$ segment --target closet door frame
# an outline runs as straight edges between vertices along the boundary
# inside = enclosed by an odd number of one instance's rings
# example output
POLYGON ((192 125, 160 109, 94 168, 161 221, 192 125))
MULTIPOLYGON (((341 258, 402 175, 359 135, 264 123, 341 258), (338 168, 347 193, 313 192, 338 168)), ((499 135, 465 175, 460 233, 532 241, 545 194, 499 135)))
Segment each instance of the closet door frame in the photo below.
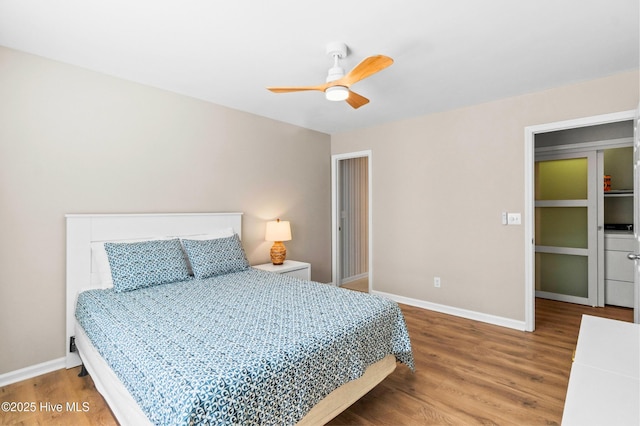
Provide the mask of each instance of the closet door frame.
POLYGON ((535 203, 534 196, 535 135, 547 132, 631 120, 635 120, 637 112, 633 109, 625 111, 550 123, 528 126, 524 128, 524 174, 525 186, 524 197, 525 213, 523 218, 524 230, 524 251, 525 255, 524 280, 525 325, 525 331, 535 331, 535 248, 534 207, 535 203))

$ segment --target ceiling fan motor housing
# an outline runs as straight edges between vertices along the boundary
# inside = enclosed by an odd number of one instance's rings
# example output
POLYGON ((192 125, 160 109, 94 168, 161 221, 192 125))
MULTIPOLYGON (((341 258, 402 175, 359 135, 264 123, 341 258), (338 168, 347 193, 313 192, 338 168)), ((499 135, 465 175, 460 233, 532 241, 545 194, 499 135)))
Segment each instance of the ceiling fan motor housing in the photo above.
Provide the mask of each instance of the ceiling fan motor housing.
POLYGON ((340 42, 328 43, 326 50, 328 54, 334 61, 334 66, 329 69, 327 77, 326 82, 334 81, 344 77, 345 73, 343 68, 339 66, 339 59, 344 59, 347 55, 347 47, 345 43, 340 42))
POLYGON ((343 77, 344 77, 344 70, 342 67, 338 66, 333 66, 335 67, 330 68, 327 75, 326 82, 329 82, 334 81, 343 77))

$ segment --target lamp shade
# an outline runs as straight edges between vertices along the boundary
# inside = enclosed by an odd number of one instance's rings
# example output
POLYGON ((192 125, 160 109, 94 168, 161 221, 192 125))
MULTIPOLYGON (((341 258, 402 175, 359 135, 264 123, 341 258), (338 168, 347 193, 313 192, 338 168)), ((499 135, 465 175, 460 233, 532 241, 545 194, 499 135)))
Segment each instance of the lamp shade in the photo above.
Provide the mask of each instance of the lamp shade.
POLYGON ((293 238, 291 236, 290 221, 282 221, 281 222, 279 218, 277 221, 271 221, 267 222, 266 227, 266 231, 265 240, 274 242, 277 241, 289 241, 293 238))

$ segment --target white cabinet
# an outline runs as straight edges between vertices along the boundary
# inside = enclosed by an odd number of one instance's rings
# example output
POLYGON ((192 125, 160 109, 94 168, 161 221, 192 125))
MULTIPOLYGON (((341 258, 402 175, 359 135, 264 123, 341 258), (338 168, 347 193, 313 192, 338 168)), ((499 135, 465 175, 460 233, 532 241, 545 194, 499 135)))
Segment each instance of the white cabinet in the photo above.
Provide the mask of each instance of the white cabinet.
POLYGON ((291 276, 306 280, 311 280, 311 266, 309 263, 291 260, 285 260, 282 265, 276 265, 269 263, 252 266, 255 268, 266 271, 291 276))
POLYGON ((605 249, 604 253, 605 261, 605 304, 634 308, 634 262, 627 258, 627 253, 633 253, 635 249, 635 242, 633 234, 620 232, 605 232, 605 249))

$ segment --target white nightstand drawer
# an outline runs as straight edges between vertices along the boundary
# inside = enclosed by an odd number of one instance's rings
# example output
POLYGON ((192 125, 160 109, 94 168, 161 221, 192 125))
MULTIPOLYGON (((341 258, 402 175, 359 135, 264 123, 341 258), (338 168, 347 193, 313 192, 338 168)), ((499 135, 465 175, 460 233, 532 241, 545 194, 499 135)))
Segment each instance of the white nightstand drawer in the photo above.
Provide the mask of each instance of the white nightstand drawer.
POLYGON ((310 268, 302 268, 304 269, 299 269, 288 272, 284 272, 283 275, 287 275, 291 276, 305 280, 310 280, 310 268))
POLYGON ((306 280, 311 280, 311 266, 309 263, 290 260, 286 260, 282 265, 273 265, 272 263, 268 263, 259 265, 255 265, 252 267, 266 271, 271 272, 287 275, 306 280))

